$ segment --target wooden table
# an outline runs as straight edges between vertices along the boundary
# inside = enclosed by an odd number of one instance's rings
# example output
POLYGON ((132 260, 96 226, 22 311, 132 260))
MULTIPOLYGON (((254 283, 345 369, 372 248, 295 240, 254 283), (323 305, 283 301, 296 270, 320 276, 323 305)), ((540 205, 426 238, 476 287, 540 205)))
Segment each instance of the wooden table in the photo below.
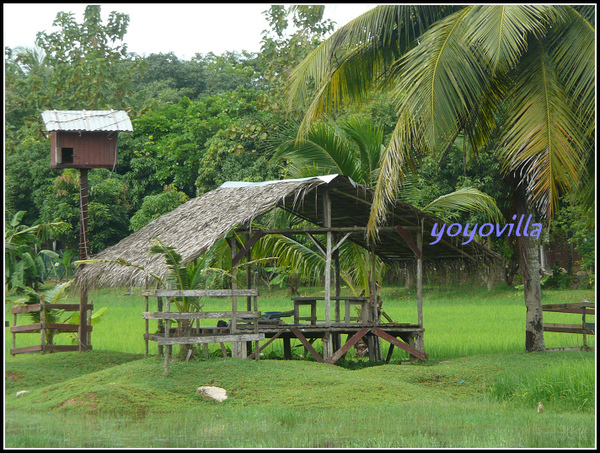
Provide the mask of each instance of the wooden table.
MULTIPOLYGON (((368 317, 366 306, 368 299, 363 297, 338 296, 340 297, 330 297, 330 300, 335 302, 335 311, 334 322, 341 323, 340 312, 340 301, 345 302, 344 307, 344 325, 349 326, 352 321, 357 321, 362 324, 366 324, 368 317), (361 307, 361 317, 354 317, 350 316, 350 310, 352 305, 357 305, 361 307)), ((310 325, 316 325, 317 319, 316 310, 318 301, 324 301, 326 297, 308 296, 303 297, 293 297, 294 307, 294 324, 298 324, 301 321, 310 321, 310 325), (310 307, 310 316, 300 316, 299 310, 302 305, 306 305, 310 307)))

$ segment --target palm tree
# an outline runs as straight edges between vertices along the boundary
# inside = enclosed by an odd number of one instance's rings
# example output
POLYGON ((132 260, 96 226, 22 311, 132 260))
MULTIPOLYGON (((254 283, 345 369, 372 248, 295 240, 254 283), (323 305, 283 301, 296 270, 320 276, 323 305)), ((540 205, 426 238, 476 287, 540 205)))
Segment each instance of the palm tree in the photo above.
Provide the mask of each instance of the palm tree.
MULTIPOLYGON (((593 164, 595 120, 595 41, 594 6, 544 5, 511 5, 425 6, 384 5, 376 7, 343 26, 309 55, 293 72, 288 85, 288 107, 306 109, 298 140, 304 140, 314 118, 349 101, 355 101, 374 88, 391 89, 399 120, 384 153, 370 223, 372 235, 397 190, 414 150, 442 156, 461 134, 472 150, 484 150, 496 135, 500 140, 505 174, 512 191, 516 213, 532 213, 548 224, 562 192, 575 191, 588 200, 589 214, 593 214, 593 175, 588 170, 593 164)), ((528 351, 544 350, 539 264, 535 239, 522 236, 517 238, 527 311, 525 344, 528 351)))
MULTIPOLYGON (((296 140, 298 130, 292 126, 287 132, 287 138, 282 140, 275 150, 272 160, 282 159, 287 161, 287 173, 294 178, 300 178, 330 174, 342 174, 351 178, 357 183, 372 187, 376 184, 385 148, 384 143, 384 129, 359 115, 351 115, 339 121, 322 121, 312 125, 305 140, 299 143, 296 140)), ((270 236, 261 239, 256 248, 261 256, 277 256, 279 264, 294 268, 305 278, 321 277, 325 264, 323 255, 306 245, 291 238, 283 236, 270 236)), ((444 217, 445 213, 452 211, 463 211, 478 212, 495 221, 499 221, 502 217, 494 199, 472 187, 465 187, 439 197, 420 209, 444 217)), ((371 265, 368 251, 348 240, 340 248, 341 277, 356 295, 363 288, 367 294, 372 286, 370 280, 371 265)), ((414 205, 412 185, 412 181, 403 181, 401 199, 414 205)), ((377 260, 375 279, 381 281, 384 269, 382 261, 377 260)))

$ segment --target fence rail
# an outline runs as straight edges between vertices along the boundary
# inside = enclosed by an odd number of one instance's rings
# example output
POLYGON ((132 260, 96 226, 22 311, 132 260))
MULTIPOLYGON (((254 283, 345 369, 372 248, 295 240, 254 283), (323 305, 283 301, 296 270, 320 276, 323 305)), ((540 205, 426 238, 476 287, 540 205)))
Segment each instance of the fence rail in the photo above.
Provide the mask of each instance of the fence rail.
POLYGON ((587 349, 587 335, 595 335, 595 322, 588 322, 585 316, 595 316, 595 303, 586 301, 574 303, 546 304, 542 306, 543 312, 552 312, 576 314, 582 314, 581 323, 577 324, 555 323, 543 323, 543 330, 546 332, 554 332, 580 334, 583 335, 583 346, 587 349))
MULTIPOLYGON (((183 345, 220 343, 223 354, 227 355, 224 343, 232 343, 232 355, 238 357, 247 357, 246 342, 255 342, 255 349, 258 350, 259 341, 265 339, 265 335, 258 332, 258 321, 261 317, 261 313, 257 309, 257 298, 260 292, 256 289, 202 290, 186 290, 158 289, 141 293, 146 298, 146 311, 142 313, 146 326, 144 338, 146 343, 146 355, 148 355, 148 341, 156 341, 159 354, 164 354, 164 361, 165 377, 169 372, 169 357, 172 353, 171 349, 173 345, 183 345), (172 299, 182 297, 232 298, 232 311, 192 312, 171 312, 172 299), (199 323, 201 319, 229 319, 228 329, 219 332, 210 328, 208 334, 201 328, 199 323), (247 310, 241 312, 237 308, 237 297, 246 297, 248 301, 247 310), (184 325, 186 321, 191 322, 184 334, 177 329, 173 330, 168 323, 172 321, 176 321, 179 327, 184 325), (149 320, 158 320, 158 331, 152 335, 149 330, 149 320), (149 301, 150 297, 157 298, 157 311, 149 311, 149 301), (239 331, 238 322, 249 324, 254 332, 239 331), (197 325, 195 334, 192 327, 195 321, 197 325), (253 299, 253 311, 250 303, 253 299)), ((254 359, 258 360, 258 353, 254 359)))
MULTIPOLYGON (((9 354, 13 355, 27 353, 42 352, 75 351, 79 350, 79 345, 55 345, 47 341, 46 333, 53 330, 54 334, 65 332, 79 332, 79 324, 52 323, 46 321, 48 310, 63 310, 67 312, 77 312, 81 309, 79 304, 46 304, 43 302, 36 304, 30 304, 11 308, 11 312, 14 316, 13 321, 13 326, 9 327, 12 335, 12 347, 9 354), (16 347, 16 333, 36 333, 40 332, 40 344, 31 346, 21 347, 16 347), (18 315, 26 313, 35 313, 40 312, 40 322, 21 325, 17 325, 18 315)), ((93 308, 93 304, 86 305, 88 316, 88 320, 85 331, 88 337, 91 333, 93 329, 91 323, 91 319, 93 308)), ((87 349, 93 349, 86 338, 87 349)))

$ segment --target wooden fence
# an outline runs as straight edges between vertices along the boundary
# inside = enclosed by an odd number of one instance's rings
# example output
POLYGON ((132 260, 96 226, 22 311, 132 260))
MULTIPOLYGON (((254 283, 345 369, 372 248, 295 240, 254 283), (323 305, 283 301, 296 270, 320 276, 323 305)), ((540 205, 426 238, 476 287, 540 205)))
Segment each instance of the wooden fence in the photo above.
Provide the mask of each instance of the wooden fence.
POLYGON ((551 323, 543 323, 543 330, 546 332, 557 332, 581 334, 583 335, 583 347, 587 349, 587 335, 595 335, 595 322, 588 322, 587 315, 595 316, 595 303, 586 301, 583 301, 578 303, 546 304, 542 306, 544 312, 554 312, 578 314, 582 314, 582 319, 581 323, 577 324, 551 323))
MULTIPOLYGON (((71 324, 47 322, 48 311, 53 310, 62 310, 68 312, 72 311, 76 312, 80 311, 80 304, 46 304, 42 298, 40 304, 32 304, 11 308, 11 311, 14 316, 13 325, 10 329, 12 336, 12 348, 9 353, 13 356, 17 354, 40 352, 76 351, 80 350, 80 345, 54 345, 51 341, 47 341, 47 333, 52 333, 54 335, 65 332, 79 332, 80 324, 71 324), (31 346, 21 347, 16 347, 16 333, 40 333, 40 344, 31 346), (17 325, 17 318, 19 314, 30 313, 36 313, 39 312, 40 322, 23 325, 17 325)), ((89 338, 92 332, 91 319, 93 308, 92 304, 87 304, 88 316, 88 321, 86 326, 85 341, 86 349, 92 349, 89 338)))
MULTIPOLYGON (((145 328, 146 356, 148 352, 148 341, 157 341, 160 354, 164 354, 165 377, 169 372, 169 362, 173 345, 182 345, 220 343, 225 354, 224 343, 232 342, 232 357, 246 357, 246 342, 255 341, 255 350, 259 349, 259 341, 265 339, 265 335, 258 332, 258 321, 261 317, 261 313, 257 309, 258 290, 251 289, 243 290, 166 290, 145 291, 141 294, 146 297, 146 311, 142 314, 145 321, 145 328), (232 311, 196 312, 171 312, 171 305, 173 297, 195 297, 232 298, 232 311), (198 322, 202 319, 230 319, 227 328, 219 327, 209 327, 201 328, 198 322), (191 321, 190 332, 185 335, 178 335, 178 329, 169 327, 171 319, 179 323, 185 320, 191 321), (237 297, 253 298, 254 310, 238 311, 237 306, 237 297), (149 297, 157 297, 157 312, 149 312, 149 297), (158 328, 156 333, 151 334, 149 330, 149 320, 158 320, 158 328), (238 323, 244 323, 246 328, 242 332, 238 323), (162 298, 166 300, 164 308, 162 298), (192 326, 195 320, 198 325, 192 326), (247 328, 250 323, 251 329, 247 328)), ((258 361, 258 353, 254 357, 258 361)))

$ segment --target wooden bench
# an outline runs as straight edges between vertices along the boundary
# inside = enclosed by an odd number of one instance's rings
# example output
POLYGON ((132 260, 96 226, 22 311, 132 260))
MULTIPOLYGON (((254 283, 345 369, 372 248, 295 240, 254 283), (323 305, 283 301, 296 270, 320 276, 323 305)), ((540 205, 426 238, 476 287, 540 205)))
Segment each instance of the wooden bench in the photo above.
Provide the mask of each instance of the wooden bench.
MULTIPOLYGON (((334 322, 341 323, 340 302, 345 302, 343 325, 350 326, 353 321, 358 322, 361 324, 366 324, 367 314, 365 307, 367 303, 367 299, 363 297, 341 296, 337 297, 333 296, 329 299, 334 302, 334 322), (354 317, 350 315, 352 305, 360 306, 360 317, 354 317)), ((325 301, 324 296, 316 297, 306 296, 304 297, 293 297, 294 307, 294 324, 299 324, 299 322, 305 320, 310 321, 310 325, 316 325, 317 321, 317 301, 325 301), (307 305, 310 307, 310 316, 300 316, 300 306, 307 305)))
POLYGON ((595 322, 587 322, 586 315, 591 315, 595 316, 595 303, 586 301, 577 303, 547 304, 542 306, 543 312, 554 312, 578 314, 582 314, 582 322, 578 324, 550 323, 543 323, 543 330, 546 332, 556 332, 582 334, 584 347, 587 348, 586 335, 595 335, 595 322))

